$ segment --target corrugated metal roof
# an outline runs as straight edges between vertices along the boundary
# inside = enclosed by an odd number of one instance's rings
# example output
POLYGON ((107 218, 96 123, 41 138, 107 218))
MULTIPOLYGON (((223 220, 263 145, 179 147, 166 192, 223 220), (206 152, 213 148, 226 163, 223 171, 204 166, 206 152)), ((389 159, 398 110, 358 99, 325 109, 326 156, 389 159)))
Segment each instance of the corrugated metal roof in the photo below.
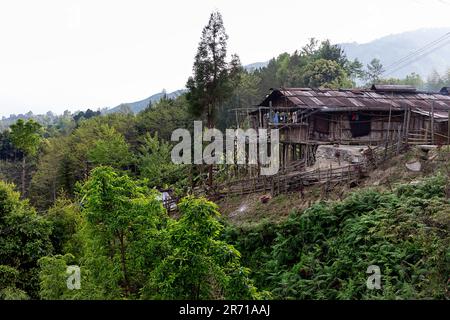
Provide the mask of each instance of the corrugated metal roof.
POLYGON ((439 93, 431 93, 406 91, 406 87, 402 85, 403 91, 386 91, 361 89, 363 90, 347 89, 334 90, 328 89, 294 88, 285 88, 273 90, 259 106, 269 107, 269 101, 274 101, 282 99, 286 99, 285 107, 312 109, 321 109, 327 106, 327 110, 340 111, 340 108, 355 110, 388 111, 386 110, 401 111, 410 108, 414 112, 429 116, 434 109, 435 118, 440 119, 448 119, 448 112, 450 109, 450 96, 439 93))
POLYGON ((384 85, 374 84, 373 86, 372 84, 371 90, 386 92, 416 92, 417 90, 414 86, 408 85, 384 85))

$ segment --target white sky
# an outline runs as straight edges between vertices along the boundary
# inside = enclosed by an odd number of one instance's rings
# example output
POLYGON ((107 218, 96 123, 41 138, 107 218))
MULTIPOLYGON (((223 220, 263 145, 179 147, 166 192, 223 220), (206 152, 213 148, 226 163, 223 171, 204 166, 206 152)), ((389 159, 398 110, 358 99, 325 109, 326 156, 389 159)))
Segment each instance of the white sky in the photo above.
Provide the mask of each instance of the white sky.
POLYGON ((218 10, 222 13, 229 38, 229 53, 238 53, 243 64, 265 61, 285 51, 291 52, 302 47, 311 36, 321 39, 329 38, 333 42, 367 42, 386 35, 427 27, 450 27, 450 0, 311 0, 307 1, 293 0, 177 0, 144 1, 132 0, 89 0, 1 0, 0 5, 0 116, 31 111, 36 114, 50 110, 59 113, 67 109, 74 111, 87 108, 113 107, 121 103, 139 100, 164 89, 171 91, 183 88, 190 73, 202 28, 207 24, 211 10, 218 10))

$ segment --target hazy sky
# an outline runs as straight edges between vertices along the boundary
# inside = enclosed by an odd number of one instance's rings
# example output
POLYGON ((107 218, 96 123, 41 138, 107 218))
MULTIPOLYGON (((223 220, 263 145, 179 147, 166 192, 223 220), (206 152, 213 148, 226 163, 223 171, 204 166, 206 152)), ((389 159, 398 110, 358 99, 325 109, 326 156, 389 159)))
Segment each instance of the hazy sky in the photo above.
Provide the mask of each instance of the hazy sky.
POLYGON ((123 102, 130 102, 142 99, 165 88, 168 92, 183 88, 190 73, 202 28, 207 23, 211 10, 218 10, 222 13, 229 38, 229 53, 238 53, 243 64, 264 61, 285 51, 291 52, 302 47, 311 36, 321 39, 328 38, 334 42, 367 42, 385 35, 427 27, 450 27, 450 0, 309 0, 253 0, 177 0, 146 1, 130 0, 123 1, 77 0, 1 0, 0 8, 0 116, 31 111, 41 113, 51 110, 60 113, 66 109, 73 110, 115 106, 123 102))

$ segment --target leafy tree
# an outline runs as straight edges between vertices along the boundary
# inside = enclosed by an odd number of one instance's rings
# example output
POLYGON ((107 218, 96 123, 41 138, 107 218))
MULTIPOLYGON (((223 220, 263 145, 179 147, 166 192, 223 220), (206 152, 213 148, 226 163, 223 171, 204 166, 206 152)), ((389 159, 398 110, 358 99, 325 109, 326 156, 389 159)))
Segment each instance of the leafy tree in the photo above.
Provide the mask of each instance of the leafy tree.
MULTIPOLYGON (((235 78, 236 84, 234 85, 235 89, 232 96, 219 108, 217 120, 217 128, 223 131, 228 128, 235 127, 236 125, 236 121, 235 112, 231 112, 231 108, 246 108, 258 104, 261 98, 259 91, 262 79, 253 72, 248 72, 242 69, 240 76, 235 78)), ((242 126, 246 124, 238 124, 242 126)))
POLYGON ((153 271, 149 281, 143 291, 144 298, 171 299, 253 299, 262 297, 248 277, 249 270, 240 265, 240 253, 232 246, 220 240, 219 237, 223 227, 217 219, 219 215, 216 205, 202 198, 198 199, 187 197, 180 202, 179 207, 182 217, 177 221, 172 221, 169 227, 168 234, 171 249, 170 253, 153 271))
POLYGON ((365 73, 363 69, 364 67, 362 63, 361 63, 357 58, 352 61, 347 61, 345 67, 349 76, 354 82, 359 79, 364 79, 365 75, 365 73))
POLYGON ((106 125, 107 126, 115 129, 119 133, 123 135, 128 143, 133 146, 136 145, 138 138, 138 134, 135 128, 136 120, 134 114, 113 113, 99 117, 93 117, 79 126, 87 128, 91 127, 94 132, 99 128, 106 125))
POLYGON ((39 268, 39 276, 40 286, 39 297, 43 300, 99 300, 104 299, 108 296, 103 295, 101 290, 94 283, 91 272, 83 266, 80 267, 80 288, 75 290, 70 290, 67 285, 68 275, 67 271, 69 266, 78 266, 79 263, 75 257, 71 254, 66 254, 64 255, 59 254, 55 255, 42 257, 38 262, 39 268))
MULTIPOLYGON (((67 286, 67 267, 74 261, 74 257, 69 254, 66 255, 46 256, 37 261, 40 268, 39 272, 40 288, 39 297, 44 300, 50 300, 71 299, 73 291, 69 290, 67 286)), ((85 281, 82 281, 82 287, 84 290, 85 281)))
POLYGON ((374 58, 367 66, 366 77, 365 77, 368 84, 372 84, 377 83, 380 79, 381 75, 384 73, 384 69, 379 59, 374 58))
POLYGON ((337 62, 323 59, 319 59, 314 62, 309 64, 304 68, 302 77, 304 82, 306 86, 316 88, 321 87, 336 88, 346 86, 352 86, 348 78, 344 69, 337 62))
POLYGON ((157 132, 154 136, 147 134, 144 138, 143 145, 139 148, 138 165, 140 172, 140 176, 148 181, 149 185, 153 187, 163 187, 166 185, 174 184, 181 179, 186 178, 185 167, 183 166, 174 164, 171 159, 171 146, 169 143, 159 140, 157 132))
POLYGON ((287 84, 288 77, 290 70, 289 71, 290 65, 290 55, 287 53, 283 53, 278 56, 276 61, 277 63, 277 70, 275 75, 276 81, 282 85, 282 86, 286 86, 287 84))
POLYGON ((67 159, 71 151, 68 145, 70 138, 63 136, 51 138, 43 141, 40 154, 35 173, 33 175, 30 188, 29 197, 36 208, 44 210, 51 206, 56 201, 58 194, 64 190, 70 190, 70 181, 66 172, 67 159))
POLYGON ((55 125, 54 126, 59 133, 64 136, 68 135, 74 130, 76 126, 76 122, 73 118, 70 112, 71 111, 66 110, 58 119, 55 125))
POLYGON ((193 120, 192 116, 188 111, 188 105, 185 94, 173 99, 162 99, 137 115, 135 125, 137 133, 141 136, 145 135, 149 132, 153 136, 156 132, 160 138, 166 141, 170 141, 172 133, 176 128, 185 128, 189 129, 192 128, 193 120))
POLYGON ((285 53, 280 54, 277 58, 269 61, 267 67, 256 70, 253 74, 260 78, 260 83, 258 93, 260 97, 266 95, 269 88, 284 87, 305 87, 309 86, 318 87, 322 86, 334 88, 339 87, 353 87, 356 80, 364 78, 365 74, 361 62, 356 59, 352 61, 347 58, 342 48, 338 45, 331 44, 329 40, 320 42, 313 37, 302 49, 291 54, 285 53))
POLYGON ((37 260, 41 257, 49 254, 53 251, 50 239, 51 229, 51 224, 42 217, 37 215, 34 209, 29 206, 28 201, 20 200, 20 194, 14 191, 14 186, 0 181, 0 265, 8 266, 18 271, 17 280, 14 285, 19 289, 25 292, 32 298, 36 298, 38 289, 37 272, 37 260))
POLYGON ((102 165, 109 166, 119 169, 128 167, 133 161, 133 157, 129 150, 129 147, 123 135, 119 133, 117 133, 115 129, 104 125, 99 129, 103 132, 101 138, 95 142, 93 148, 88 151, 88 160, 96 166, 102 165))
POLYGON ((429 75, 426 86, 427 90, 434 91, 439 91, 442 87, 449 86, 450 86, 450 69, 449 67, 445 73, 441 75, 435 70, 429 75))
POLYGON ((90 272, 93 285, 100 290, 102 296, 112 298, 127 297, 138 294, 140 287, 145 283, 153 264, 157 263, 160 250, 159 231, 164 225, 166 220, 165 211, 161 202, 157 200, 156 195, 132 180, 127 176, 121 176, 110 167, 98 167, 92 171, 91 178, 81 187, 80 194, 83 200, 83 213, 85 224, 81 231, 85 246, 82 266, 90 272))
POLYGON ((104 164, 109 165, 113 165, 117 168, 129 167, 132 163, 131 156, 127 145, 122 136, 125 126, 134 127, 134 125, 128 121, 127 117, 122 115, 113 117, 96 117, 82 122, 70 137, 67 143, 68 151, 65 155, 63 173, 64 179, 67 183, 66 191, 73 195, 75 183, 88 179, 90 171, 95 167, 104 164), (117 143, 117 145, 112 144, 117 143))
POLYGON ((83 221, 79 206, 68 199, 64 198, 58 198, 50 209, 46 213, 45 217, 52 225, 52 232, 50 236, 55 254, 62 254, 71 253, 79 257, 81 254, 82 243, 78 233, 81 228, 83 221))
POLYGON ((266 67, 255 71, 254 74, 256 74, 261 80, 259 81, 261 81, 258 92, 259 97, 263 97, 268 92, 270 88, 275 88, 280 86, 282 85, 277 82, 276 76, 277 66, 278 65, 277 64, 275 58, 271 59, 266 67))
POLYGON ((111 165, 119 169, 128 169, 132 172, 136 172, 133 150, 137 149, 139 136, 136 127, 136 120, 133 115, 111 114, 82 121, 76 129, 68 135, 58 135, 44 141, 37 166, 37 170, 33 176, 31 183, 30 197, 34 205, 43 210, 51 206, 59 194, 64 194, 70 198, 74 197, 74 189, 76 182, 86 180, 91 169, 100 165, 111 165))
POLYGON ((0 160, 10 161, 14 161, 19 158, 19 154, 20 152, 14 145, 11 139, 11 136, 9 131, 4 131, 6 132, 0 133, 0 160))
POLYGON ((4 265, 0 265, 0 300, 26 300, 30 297, 22 290, 16 288, 16 284, 18 280, 19 276, 19 271, 9 266, 4 265))
POLYGON ((339 45, 335 44, 334 45, 328 40, 324 40, 326 41, 322 41, 320 47, 312 51, 313 60, 317 60, 322 59, 336 62, 338 64, 343 68, 345 68, 348 62, 348 60, 343 49, 339 45))
POLYGON ((81 111, 74 115, 73 118, 76 123, 78 123, 82 120, 84 120, 92 118, 100 115, 102 113, 99 111, 94 111, 90 109, 87 109, 86 112, 81 111))
POLYGON ((22 195, 25 196, 26 192, 26 161, 27 157, 35 156, 39 148, 39 144, 41 141, 41 132, 42 126, 38 123, 33 120, 29 120, 26 122, 20 119, 10 127, 11 131, 10 136, 11 136, 11 140, 16 147, 24 153, 22 160, 22 195))

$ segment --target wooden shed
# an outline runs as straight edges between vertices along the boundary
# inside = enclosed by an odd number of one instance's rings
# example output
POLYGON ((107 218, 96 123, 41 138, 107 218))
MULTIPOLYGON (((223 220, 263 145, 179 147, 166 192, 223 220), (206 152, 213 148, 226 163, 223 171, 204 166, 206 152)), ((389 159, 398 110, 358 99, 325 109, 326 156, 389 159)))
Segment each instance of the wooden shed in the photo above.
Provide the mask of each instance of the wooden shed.
POLYGON ((444 88, 438 93, 421 92, 410 86, 390 85, 375 85, 370 89, 365 90, 349 89, 332 90, 324 89, 298 88, 287 88, 272 90, 268 96, 250 114, 252 126, 256 128, 279 128, 282 142, 300 143, 374 144, 384 143, 388 139, 397 139, 399 132, 403 136, 411 138, 415 137, 427 140, 431 143, 444 143, 448 135, 448 121, 450 109, 450 97, 444 88))
POLYGON ((322 144, 382 145, 390 142, 397 141, 413 144, 449 144, 449 128, 450 100, 449 91, 447 87, 438 92, 425 92, 416 90, 414 86, 396 85, 374 85, 369 89, 341 89, 283 88, 272 90, 262 102, 249 113, 251 126, 255 128, 280 128, 280 141, 283 154, 292 155, 287 157, 294 159, 301 158, 304 151, 322 144))

